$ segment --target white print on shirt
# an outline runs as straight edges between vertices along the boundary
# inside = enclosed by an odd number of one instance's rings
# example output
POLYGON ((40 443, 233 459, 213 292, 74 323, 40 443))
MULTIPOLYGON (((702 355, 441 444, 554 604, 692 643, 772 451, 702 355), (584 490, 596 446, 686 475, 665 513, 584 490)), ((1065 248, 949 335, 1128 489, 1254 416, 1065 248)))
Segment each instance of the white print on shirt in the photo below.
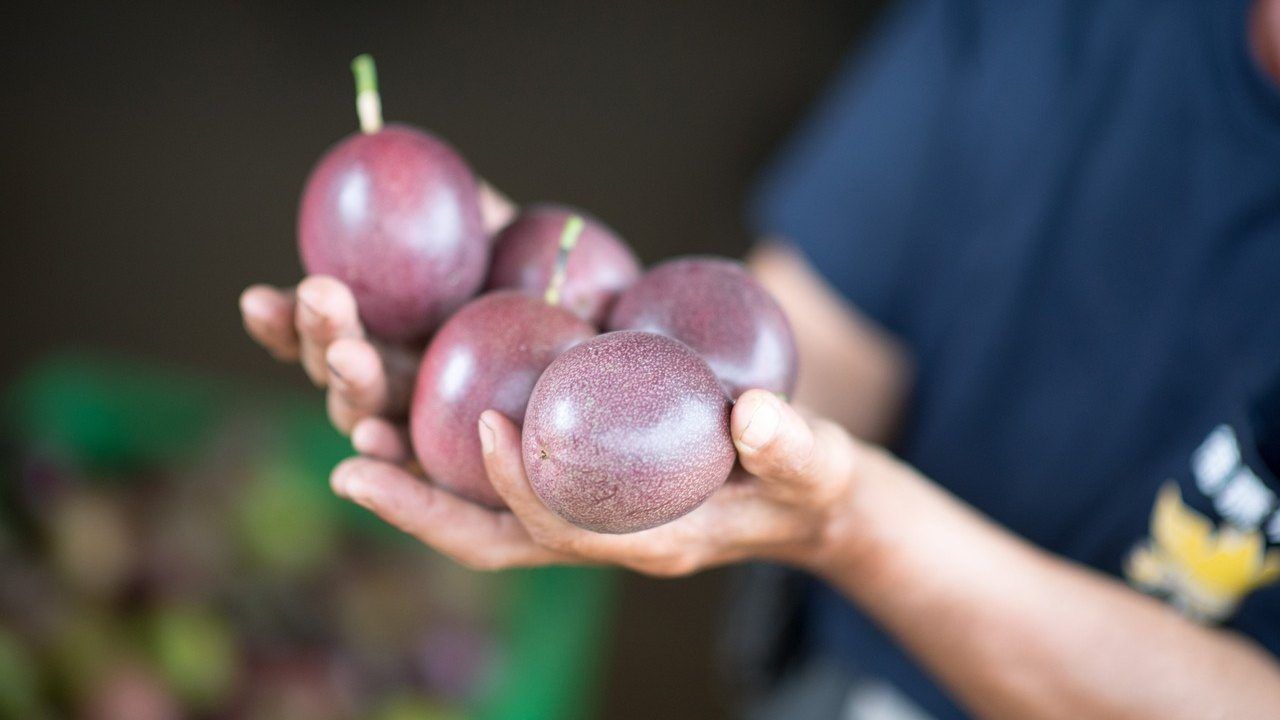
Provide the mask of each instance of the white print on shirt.
MULTIPOLYGON (((1253 470, 1243 463, 1237 435, 1231 427, 1224 424, 1214 429, 1192 456, 1192 469, 1198 489, 1213 501, 1214 507, 1220 516, 1239 529, 1249 531, 1257 529, 1263 522, 1267 514, 1275 508, 1277 499, 1275 494, 1257 475, 1253 470)), ((1274 528, 1280 529, 1276 518, 1279 513, 1268 524, 1268 534, 1274 528)))
POLYGON ((1276 501, 1276 496, 1249 467, 1242 465, 1230 478, 1214 499, 1219 514, 1242 530, 1256 530, 1276 501))
POLYGON ((1193 455, 1192 462, 1193 473, 1196 479, 1198 488, 1207 496, 1213 496, 1242 461, 1236 434, 1230 426, 1223 424, 1214 429, 1193 455))

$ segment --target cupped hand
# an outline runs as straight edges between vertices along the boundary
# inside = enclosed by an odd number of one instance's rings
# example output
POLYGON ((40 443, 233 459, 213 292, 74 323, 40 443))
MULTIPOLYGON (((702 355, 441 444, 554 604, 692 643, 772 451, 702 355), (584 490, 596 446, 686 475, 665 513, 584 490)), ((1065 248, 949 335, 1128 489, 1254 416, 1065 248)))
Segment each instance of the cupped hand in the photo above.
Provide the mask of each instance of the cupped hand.
MULTIPOLYGON (((511 511, 491 511, 448 493, 394 463, 367 457, 351 458, 335 468, 331 480, 334 491, 379 515, 387 522, 470 568, 485 570, 553 564, 613 564, 656 576, 678 576, 754 557, 817 569, 847 540, 852 495, 857 476, 882 458, 883 452, 857 442, 835 423, 819 419, 807 420, 771 393, 755 390, 744 393, 733 409, 730 428, 742 469, 695 511, 666 525, 629 535, 600 534, 575 527, 550 511, 533 492, 523 468, 518 427, 494 410, 483 414, 478 428, 489 478, 511 511)), ((363 422, 356 432, 381 433, 388 430, 376 420, 363 422)), ((403 446, 394 455, 404 456, 403 446)))
MULTIPOLYGON (((286 362, 300 361, 309 377, 319 387, 327 389, 327 406, 332 423, 343 433, 350 434, 357 452, 398 463, 407 457, 407 438, 403 425, 421 353, 412 349, 382 344, 368 337, 359 319, 355 298, 341 280, 318 275, 306 278, 295 288, 284 289, 261 284, 248 287, 241 295, 240 308, 246 332, 276 358, 286 362)), ((486 233, 492 234, 509 222, 516 213, 516 205, 489 184, 480 182, 481 215, 486 233)))
POLYGON ((245 290, 239 302, 246 331, 275 357, 283 361, 299 361, 316 386, 327 389, 327 407, 332 422, 341 432, 350 433, 363 418, 383 417, 376 431, 359 433, 353 440, 359 451, 394 460, 400 456, 379 451, 401 452, 400 444, 385 435, 399 436, 403 431, 389 421, 405 415, 420 354, 407 348, 379 344, 367 337, 358 316, 355 299, 345 285, 332 277, 310 276, 294 289, 285 290, 258 284, 245 290), (370 443, 367 449, 361 449, 359 440, 370 443))

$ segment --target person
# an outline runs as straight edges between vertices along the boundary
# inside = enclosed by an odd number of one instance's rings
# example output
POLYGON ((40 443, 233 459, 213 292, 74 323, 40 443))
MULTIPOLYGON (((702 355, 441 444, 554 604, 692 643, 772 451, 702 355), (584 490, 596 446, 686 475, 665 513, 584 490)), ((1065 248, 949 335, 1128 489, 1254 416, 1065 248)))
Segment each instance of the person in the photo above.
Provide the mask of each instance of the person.
MULTIPOLYGON (((664 577, 750 560, 777 562, 809 577, 800 595, 803 651, 889 684, 924 718, 1280 718, 1280 511, 1278 390, 1265 391, 1280 369, 1280 0, 991 3, 909 0, 887 10, 874 39, 854 55, 765 175, 752 207, 762 241, 748 262, 792 318, 803 368, 794 406, 761 390, 743 393, 731 413, 731 432, 746 479, 727 485, 688 516, 646 532, 616 537, 579 530, 547 510, 531 491, 521 465, 517 427, 489 411, 478 428, 489 475, 511 512, 491 512, 441 491, 401 467, 408 454, 403 429, 390 420, 403 412, 413 360, 364 338, 350 293, 330 278, 307 278, 292 292, 257 285, 241 297, 247 331, 281 359, 298 359, 327 393, 330 414, 361 454, 333 471, 333 489, 469 567, 488 569, 562 563, 613 564, 664 577)), ((511 208, 490 191, 485 216, 497 227, 511 208)))

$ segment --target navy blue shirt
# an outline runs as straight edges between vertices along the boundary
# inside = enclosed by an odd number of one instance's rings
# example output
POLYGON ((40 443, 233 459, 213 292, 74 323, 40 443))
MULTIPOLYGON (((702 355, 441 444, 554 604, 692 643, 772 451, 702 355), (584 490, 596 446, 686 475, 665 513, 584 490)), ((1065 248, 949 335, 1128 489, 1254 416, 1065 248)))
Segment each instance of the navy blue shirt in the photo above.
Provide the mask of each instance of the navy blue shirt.
MULTIPOLYGON (((839 292, 910 347, 918 366, 908 416, 894 449, 907 461, 1000 524, 1044 548, 1102 570, 1174 603, 1200 621, 1235 627, 1280 653, 1280 596, 1265 553, 1280 539, 1275 480, 1258 461, 1248 408, 1280 369, 1280 93, 1253 61, 1247 42, 1247 3, 1240 0, 975 2, 917 0, 892 7, 866 47, 852 58, 765 175, 753 207, 756 230, 792 241, 839 292), (1237 587, 1214 587, 1204 569, 1242 560, 1237 556, 1184 557, 1178 539, 1152 535, 1156 517, 1176 533, 1208 532, 1236 531, 1260 542, 1257 567, 1248 564, 1237 587)), ((911 659, 836 594, 818 589, 811 600, 815 638, 865 672, 892 682, 940 718, 963 716, 911 659)))

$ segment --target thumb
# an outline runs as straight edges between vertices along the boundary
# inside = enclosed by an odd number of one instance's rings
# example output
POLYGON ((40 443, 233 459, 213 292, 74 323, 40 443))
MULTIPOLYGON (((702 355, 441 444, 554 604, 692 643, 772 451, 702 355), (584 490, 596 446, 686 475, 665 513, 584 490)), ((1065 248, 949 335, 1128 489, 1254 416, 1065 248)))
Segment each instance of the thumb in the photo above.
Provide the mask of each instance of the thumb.
POLYGON ((810 425, 796 410, 772 393, 761 390, 748 390, 735 404, 731 417, 731 432, 742 466, 765 483, 807 487, 849 472, 856 448, 851 438, 835 424, 819 420, 810 425))

